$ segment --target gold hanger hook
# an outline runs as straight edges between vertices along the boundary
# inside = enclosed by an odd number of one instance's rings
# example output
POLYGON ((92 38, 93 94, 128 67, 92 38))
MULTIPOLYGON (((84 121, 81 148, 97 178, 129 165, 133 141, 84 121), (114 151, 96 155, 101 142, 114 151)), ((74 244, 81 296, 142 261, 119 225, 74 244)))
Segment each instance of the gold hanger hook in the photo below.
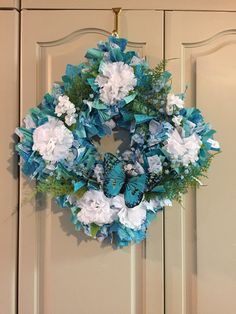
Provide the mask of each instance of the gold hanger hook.
POLYGON ((112 32, 112 36, 119 37, 119 15, 122 9, 120 8, 112 8, 113 13, 115 14, 114 21, 114 30, 112 32))

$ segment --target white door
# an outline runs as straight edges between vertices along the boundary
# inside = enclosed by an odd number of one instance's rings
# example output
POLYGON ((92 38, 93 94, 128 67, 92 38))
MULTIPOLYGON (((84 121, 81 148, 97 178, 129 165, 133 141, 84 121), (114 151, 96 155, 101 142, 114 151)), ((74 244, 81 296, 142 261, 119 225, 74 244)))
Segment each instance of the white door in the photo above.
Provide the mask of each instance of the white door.
POLYGON ((207 185, 196 192, 192 190, 184 200, 184 207, 177 206, 165 210, 165 222, 166 282, 166 314, 236 314, 236 188, 236 164, 235 160, 236 152, 235 138, 236 92, 236 13, 204 12, 167 12, 165 19, 165 58, 178 58, 169 62, 168 67, 174 74, 173 84, 175 91, 184 90, 186 84, 189 86, 187 104, 198 108, 202 110, 207 120, 211 122, 218 132, 217 137, 221 144, 223 152, 213 162, 209 174, 209 179, 203 181, 207 185))
MULTIPOLYGON (((158 218, 150 228, 147 241, 139 245, 133 246, 120 250, 115 250, 109 246, 102 246, 97 242, 77 233, 70 221, 70 212, 59 209, 48 199, 27 202, 23 202, 24 198, 31 193, 32 186, 27 185, 25 178, 21 177, 20 191, 21 195, 20 220, 20 235, 19 260, 20 264, 19 291, 19 314, 91 314, 95 313, 112 314, 149 314, 164 314, 163 279, 163 213, 158 214, 158 218)), ((97 42, 105 39, 113 27, 113 16, 112 11, 100 10, 95 11, 77 10, 40 11, 22 10, 21 75, 21 120, 29 107, 37 105, 45 92, 49 91, 53 82, 60 80, 67 63, 77 64, 82 61, 85 51, 90 47, 95 47, 97 42)), ((138 50, 140 54, 147 57, 151 65, 158 63, 163 57, 163 13, 156 11, 123 11, 121 17, 121 36, 127 37, 130 41, 130 48, 138 50)))

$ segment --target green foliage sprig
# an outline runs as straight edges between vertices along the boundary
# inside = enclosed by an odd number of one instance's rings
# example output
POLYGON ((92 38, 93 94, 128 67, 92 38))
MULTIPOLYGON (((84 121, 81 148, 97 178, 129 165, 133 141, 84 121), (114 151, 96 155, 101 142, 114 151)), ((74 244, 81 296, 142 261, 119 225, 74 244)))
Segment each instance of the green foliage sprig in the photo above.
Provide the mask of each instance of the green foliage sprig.
POLYGON ((83 100, 89 98, 89 94, 91 91, 89 84, 87 84, 84 80, 84 79, 77 75, 71 83, 69 88, 65 90, 65 95, 67 95, 72 103, 75 104, 75 105, 77 109, 82 109, 83 105, 83 100))
POLYGON ((45 193, 49 193, 52 197, 56 197, 59 196, 73 193, 73 186, 69 180, 59 180, 54 176, 50 177, 49 176, 46 180, 38 182, 35 188, 37 193, 38 192, 45 193))

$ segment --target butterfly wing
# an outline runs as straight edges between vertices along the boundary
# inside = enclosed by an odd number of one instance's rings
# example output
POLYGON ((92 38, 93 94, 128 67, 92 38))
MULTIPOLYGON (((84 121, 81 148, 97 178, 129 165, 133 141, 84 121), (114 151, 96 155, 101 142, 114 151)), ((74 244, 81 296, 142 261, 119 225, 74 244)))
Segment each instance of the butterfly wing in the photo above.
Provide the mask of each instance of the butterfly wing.
POLYGON ((124 184, 125 180, 125 172, 123 168, 123 162, 121 161, 115 156, 109 153, 107 153, 106 155, 105 153, 104 164, 104 173, 105 171, 104 178, 104 183, 103 187, 105 195, 110 198, 115 196, 119 194, 124 184))
POLYGON ((119 163, 120 161, 116 156, 110 153, 105 153, 104 158, 104 169, 105 173, 109 172, 113 168, 115 164, 119 163))
POLYGON ((126 206, 130 208, 137 206, 141 201, 142 200, 144 191, 145 191, 147 179, 147 175, 146 174, 142 174, 131 178, 132 179, 129 179, 126 185, 125 191, 124 195, 125 201, 126 206))

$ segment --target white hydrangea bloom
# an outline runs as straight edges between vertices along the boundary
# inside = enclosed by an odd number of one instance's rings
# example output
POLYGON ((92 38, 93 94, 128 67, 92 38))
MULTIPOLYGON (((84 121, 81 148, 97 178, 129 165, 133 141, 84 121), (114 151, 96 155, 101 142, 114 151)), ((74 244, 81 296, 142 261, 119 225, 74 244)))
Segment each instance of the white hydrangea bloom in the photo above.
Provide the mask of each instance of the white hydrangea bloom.
POLYGON ((175 95, 171 93, 170 92, 167 96, 166 112, 168 115, 172 115, 174 111, 175 105, 178 109, 182 109, 184 104, 184 102, 180 97, 175 95))
POLYGON ((112 223, 117 216, 117 210, 113 208, 111 208, 110 203, 110 199, 106 197, 102 191, 90 190, 89 189, 77 202, 77 206, 81 209, 79 213, 77 215, 78 220, 83 223, 85 224, 89 224, 94 223, 98 225, 109 224, 107 223, 112 223))
POLYGON ((184 138, 180 136, 179 132, 175 129, 169 136, 167 143, 165 146, 166 151, 170 154, 172 161, 180 163, 186 166, 197 161, 200 148, 202 143, 199 137, 196 133, 194 133, 190 136, 184 138))
POLYGON ((162 164, 161 160, 159 156, 155 155, 156 156, 151 156, 147 157, 148 163, 149 166, 148 171, 152 173, 160 173, 162 170, 162 164))
POLYGON ((112 203, 114 207, 115 208, 119 210, 118 215, 120 222, 125 226, 134 230, 139 230, 144 222, 146 218, 146 207, 144 203, 143 202, 139 204, 139 205, 132 208, 128 208, 125 204, 124 197, 123 195, 118 195, 112 199, 112 203))
POLYGON ((70 148, 72 147, 73 140, 74 140, 72 132, 66 128, 63 122, 57 119, 52 117, 48 117, 48 122, 36 128, 33 133, 33 140, 34 144, 32 149, 39 152, 39 153, 43 158, 44 160, 54 162, 67 158, 70 152, 70 148))
POLYGON ((119 101, 125 98, 129 93, 129 92, 133 90, 137 83, 137 79, 135 77, 134 72, 132 67, 122 62, 115 62, 111 63, 104 63, 101 67, 101 74, 97 76, 96 81, 100 88, 100 98, 104 103, 109 104, 114 104, 119 101))
POLYGON ((55 112, 58 117, 60 117, 64 114, 66 114, 65 119, 65 123, 70 126, 75 123, 76 123, 76 117, 77 117, 75 105, 70 101, 68 96, 64 95, 62 95, 58 97, 58 103, 55 108, 55 112))

